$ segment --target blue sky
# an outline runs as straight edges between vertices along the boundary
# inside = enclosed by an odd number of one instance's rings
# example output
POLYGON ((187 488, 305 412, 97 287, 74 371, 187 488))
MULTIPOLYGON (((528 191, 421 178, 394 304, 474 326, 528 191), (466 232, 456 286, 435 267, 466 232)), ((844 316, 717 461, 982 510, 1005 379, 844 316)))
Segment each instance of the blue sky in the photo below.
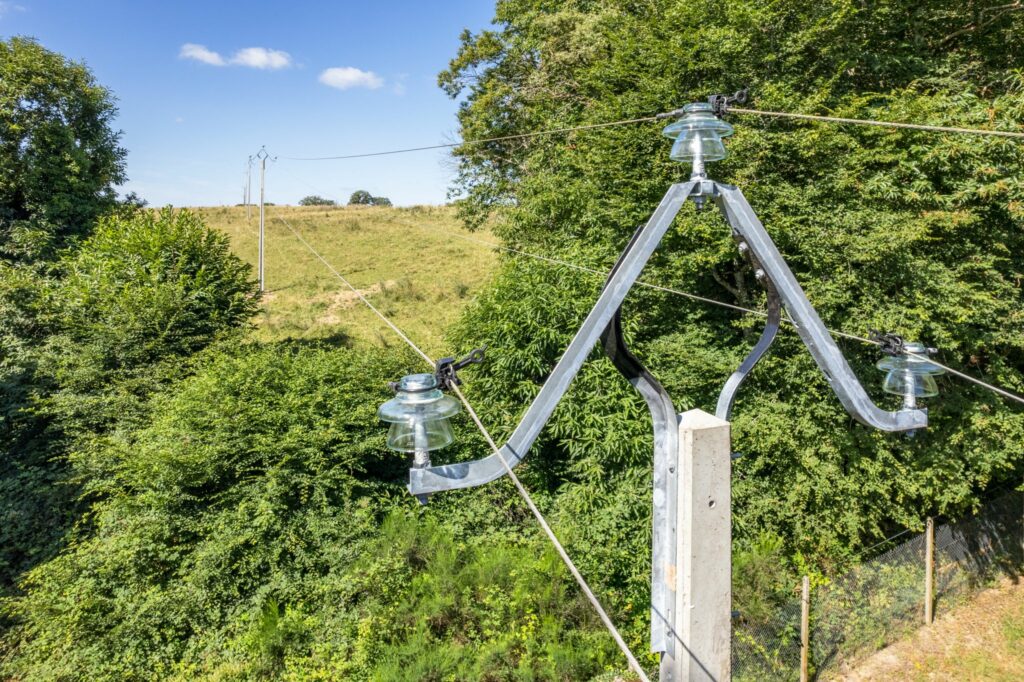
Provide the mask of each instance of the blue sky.
MULTIPOLYGON (((292 156, 338 155, 442 143, 457 139, 456 104, 436 87, 436 75, 455 54, 461 29, 481 30, 491 24, 494 0, 453 0, 442 2, 267 2, 76 0, 0 0, 0 36, 24 35, 36 37, 45 47, 89 64, 98 80, 117 95, 120 113, 116 123, 128 152, 126 191, 136 191, 152 205, 221 205, 241 202, 246 158, 264 144, 271 155, 292 156)), ((304 163, 281 160, 267 165, 267 200, 287 204, 313 193, 344 201, 357 188, 390 198, 397 204, 442 203, 452 174, 450 159, 445 151, 428 151, 370 159, 304 163)))

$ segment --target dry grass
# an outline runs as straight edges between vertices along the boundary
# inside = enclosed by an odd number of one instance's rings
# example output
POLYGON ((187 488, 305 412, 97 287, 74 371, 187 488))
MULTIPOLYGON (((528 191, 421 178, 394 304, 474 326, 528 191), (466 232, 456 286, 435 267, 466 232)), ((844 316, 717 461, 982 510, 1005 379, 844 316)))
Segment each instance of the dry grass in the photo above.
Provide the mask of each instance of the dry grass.
POLYGON ((996 588, 987 590, 974 599, 939 618, 929 627, 922 628, 913 636, 874 655, 851 672, 837 678, 851 682, 905 680, 917 682, 934 681, 958 681, 1016 682, 1024 679, 1024 581, 1005 582, 996 588))
MULTIPOLYGON (((498 258, 490 248, 451 237, 445 233, 470 234, 462 229, 450 207, 381 208, 361 207, 266 207, 266 292, 257 322, 257 337, 266 341, 287 338, 345 338, 355 345, 370 344, 389 346, 403 343, 371 311, 295 238, 281 220, 291 225, 366 297, 427 352, 435 355, 461 350, 444 347, 444 332, 493 272, 498 258)), ((248 222, 244 207, 196 208, 210 226, 229 234, 234 251, 256 269, 258 246, 258 211, 254 209, 248 222)), ((490 234, 475 235, 490 241, 490 234)))

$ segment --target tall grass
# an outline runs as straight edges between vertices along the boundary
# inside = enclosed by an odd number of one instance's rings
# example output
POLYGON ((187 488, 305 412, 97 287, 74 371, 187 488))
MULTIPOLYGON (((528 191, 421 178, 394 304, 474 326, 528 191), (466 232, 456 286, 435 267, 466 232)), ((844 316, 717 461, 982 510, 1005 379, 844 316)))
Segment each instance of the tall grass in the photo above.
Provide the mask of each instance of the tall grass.
MULTIPOLYGON (((378 208, 374 207, 296 207, 278 206, 266 208, 266 247, 265 266, 267 289, 257 321, 256 338, 269 341, 291 338, 305 339, 330 337, 355 345, 390 346, 401 342, 314 256, 291 233, 281 221, 286 221, 372 302, 429 353, 436 354, 458 351, 444 347, 443 332, 489 278, 498 258, 489 248, 452 237, 448 233, 467 234, 449 207, 378 208)), ((258 210, 247 221, 245 207, 196 208, 210 226, 226 232, 236 253, 256 268, 258 249, 258 210)))

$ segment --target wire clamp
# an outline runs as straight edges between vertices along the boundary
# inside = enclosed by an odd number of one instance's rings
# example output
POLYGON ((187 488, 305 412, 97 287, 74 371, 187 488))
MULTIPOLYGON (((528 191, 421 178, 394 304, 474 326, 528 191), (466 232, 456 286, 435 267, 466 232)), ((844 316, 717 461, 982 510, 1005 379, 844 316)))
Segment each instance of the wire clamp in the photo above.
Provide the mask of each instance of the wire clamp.
POLYGON ((728 107, 733 103, 743 104, 747 102, 749 94, 749 89, 745 87, 731 95, 716 94, 709 97, 708 101, 712 108, 714 113, 718 118, 722 118, 728 111, 728 107))
POLYGON ((435 371, 439 386, 445 389, 449 389, 453 385, 458 386, 463 383, 456 373, 470 364, 479 364, 483 362, 486 348, 486 346, 474 350, 461 360, 457 360, 453 357, 445 357, 437 361, 435 371))
MULTIPOLYGON (((869 332, 869 339, 879 345, 882 353, 887 355, 894 356, 904 355, 908 353, 906 340, 894 333, 887 333, 872 329, 869 332)), ((926 355, 933 355, 938 352, 938 348, 928 347, 924 349, 926 355)))

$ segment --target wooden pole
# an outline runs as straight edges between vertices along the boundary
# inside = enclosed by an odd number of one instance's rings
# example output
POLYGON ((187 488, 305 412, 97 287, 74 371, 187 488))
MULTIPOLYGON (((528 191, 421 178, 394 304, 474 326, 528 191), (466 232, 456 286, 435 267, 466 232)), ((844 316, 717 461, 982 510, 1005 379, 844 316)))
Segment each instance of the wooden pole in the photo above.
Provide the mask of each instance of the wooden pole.
POLYGON ((809 634, 810 606, 810 585, 808 576, 804 576, 802 580, 801 641, 800 682, 809 682, 809 634))
POLYGON ((934 518, 928 517, 926 523, 925 571, 924 622, 927 626, 933 622, 934 594, 934 518))

